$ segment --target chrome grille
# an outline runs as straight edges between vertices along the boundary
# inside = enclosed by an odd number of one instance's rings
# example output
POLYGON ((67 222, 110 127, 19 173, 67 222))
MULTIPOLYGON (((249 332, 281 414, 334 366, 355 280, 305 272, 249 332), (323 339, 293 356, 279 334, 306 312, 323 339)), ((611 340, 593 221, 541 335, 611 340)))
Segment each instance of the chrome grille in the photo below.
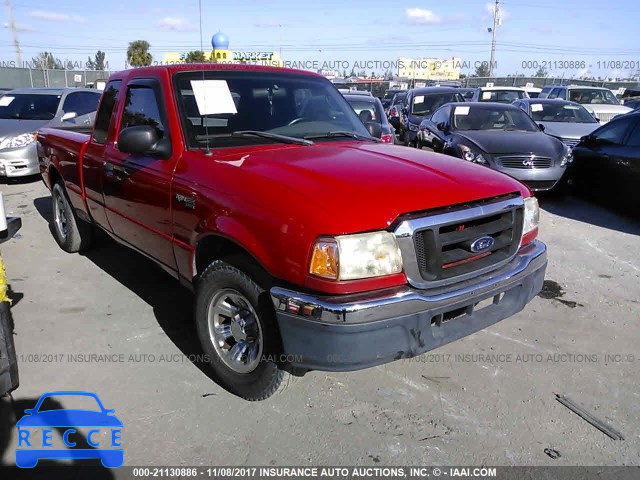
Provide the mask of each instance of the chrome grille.
POLYGON ((405 273, 410 283, 419 288, 433 288, 465 280, 474 276, 497 268, 510 260, 517 251, 522 233, 523 215, 523 199, 516 194, 449 208, 444 211, 427 212, 421 216, 415 215, 406 216, 395 231, 402 253, 405 266, 405 273), (472 246, 479 238, 491 237, 493 241, 491 246, 480 253, 472 246))
POLYGON ((561 139, 564 144, 569 147, 572 148, 579 143, 580 139, 563 138, 561 139))
POLYGON ((505 156, 497 157, 497 161, 505 168, 522 169, 540 169, 551 168, 553 165, 553 159, 546 157, 540 157, 528 155, 516 155, 514 156, 505 156))
POLYGON ((595 115, 600 121, 600 123, 604 123, 608 122, 618 115, 620 114, 618 113, 597 113, 596 111, 595 115))

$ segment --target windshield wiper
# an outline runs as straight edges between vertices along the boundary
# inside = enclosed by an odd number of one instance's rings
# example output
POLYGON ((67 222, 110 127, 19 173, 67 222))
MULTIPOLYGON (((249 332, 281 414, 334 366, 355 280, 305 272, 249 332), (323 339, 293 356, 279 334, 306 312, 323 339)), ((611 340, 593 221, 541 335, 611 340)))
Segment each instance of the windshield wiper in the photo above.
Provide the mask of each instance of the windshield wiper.
POLYGON ((265 132, 253 130, 242 130, 240 131, 235 131, 231 133, 231 137, 238 138, 243 138, 255 136, 272 140, 277 141, 282 143, 286 143, 302 145, 312 145, 314 142, 306 139, 265 132))
POLYGON ((368 136, 363 135, 356 132, 346 131, 332 131, 324 134, 310 135, 303 137, 306 139, 330 138, 339 137, 349 137, 367 141, 372 141, 380 143, 382 141, 374 137, 368 136))

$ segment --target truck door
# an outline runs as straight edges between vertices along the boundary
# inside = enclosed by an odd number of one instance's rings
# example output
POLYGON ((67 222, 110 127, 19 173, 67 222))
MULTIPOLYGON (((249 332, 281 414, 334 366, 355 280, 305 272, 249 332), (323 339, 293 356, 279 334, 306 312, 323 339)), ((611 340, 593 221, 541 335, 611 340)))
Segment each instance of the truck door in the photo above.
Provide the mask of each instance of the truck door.
POLYGON ((171 181, 179 153, 175 152, 167 158, 159 158, 149 154, 135 155, 119 151, 117 147, 117 138, 122 130, 129 127, 141 125, 149 125, 154 126, 160 138, 169 138, 169 133, 166 110, 160 84, 157 79, 135 79, 128 83, 121 115, 113 148, 106 152, 103 176, 104 182, 103 188, 107 217, 115 235, 137 249, 158 261, 167 269, 175 273, 177 269, 172 245, 173 233, 171 218, 171 181))
POLYGON ((121 86, 122 80, 113 80, 106 85, 96 116, 92 137, 84 153, 82 164, 82 179, 88 210, 95 222, 104 228, 110 230, 104 206, 103 187, 103 175, 105 160, 114 149, 115 114, 112 113, 117 112, 118 96, 121 86))

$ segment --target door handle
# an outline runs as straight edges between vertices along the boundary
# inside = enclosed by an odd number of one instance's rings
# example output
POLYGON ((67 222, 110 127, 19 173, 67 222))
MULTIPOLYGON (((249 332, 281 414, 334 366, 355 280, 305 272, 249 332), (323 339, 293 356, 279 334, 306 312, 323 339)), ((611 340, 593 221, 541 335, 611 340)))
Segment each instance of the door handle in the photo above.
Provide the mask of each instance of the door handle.
POLYGON ((120 181, 124 180, 124 178, 128 176, 127 171, 123 168, 116 165, 110 162, 105 162, 103 166, 105 173, 105 175, 109 177, 113 177, 120 181))

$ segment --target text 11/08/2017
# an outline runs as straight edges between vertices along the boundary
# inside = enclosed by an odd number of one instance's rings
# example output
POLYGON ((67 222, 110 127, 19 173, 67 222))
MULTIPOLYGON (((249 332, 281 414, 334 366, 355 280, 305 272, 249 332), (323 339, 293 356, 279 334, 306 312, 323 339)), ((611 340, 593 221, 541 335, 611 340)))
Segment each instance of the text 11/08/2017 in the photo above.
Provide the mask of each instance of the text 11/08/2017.
POLYGON ((566 70, 570 70, 592 68, 596 68, 602 70, 635 70, 640 69, 640 61, 630 60, 600 60, 593 62, 582 60, 540 60, 526 60, 521 62, 521 68, 526 69, 566 70))

